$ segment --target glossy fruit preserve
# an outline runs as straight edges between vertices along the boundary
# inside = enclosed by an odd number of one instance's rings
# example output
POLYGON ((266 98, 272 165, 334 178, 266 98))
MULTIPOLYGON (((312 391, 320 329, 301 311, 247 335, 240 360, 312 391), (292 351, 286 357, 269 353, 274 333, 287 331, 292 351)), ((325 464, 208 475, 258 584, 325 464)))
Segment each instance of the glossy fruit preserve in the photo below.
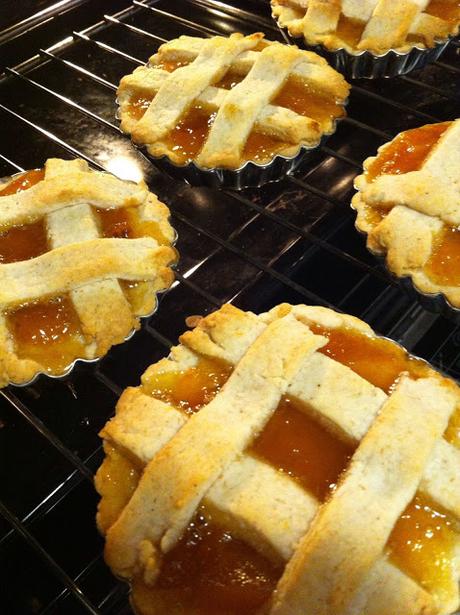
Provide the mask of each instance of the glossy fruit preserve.
MULTIPOLYGON (((198 615, 248 615, 267 602, 284 568, 280 561, 271 561, 237 538, 208 510, 201 507, 190 524, 181 541, 165 556, 159 576, 154 587, 147 586, 140 578, 134 578, 132 600, 141 615, 190 613, 198 615)), ((354 450, 349 444, 341 441, 317 422, 308 407, 297 398, 284 397, 263 431, 246 452, 268 463, 279 471, 288 474, 320 502, 328 498, 348 465, 354 450)), ((451 562, 454 545, 452 520, 418 493, 397 523, 388 541, 388 549, 393 562, 427 588, 449 583, 453 577, 451 562)), ((424 362, 411 357, 399 346, 387 340, 372 337, 348 328, 329 329, 313 324, 312 331, 327 337, 329 341, 320 351, 348 367, 385 391, 391 391, 402 372, 408 372, 415 378, 426 376, 429 369, 424 362)), ((195 412, 211 401, 231 375, 232 366, 219 360, 202 357, 195 366, 184 371, 156 373, 143 386, 144 392, 162 400, 187 413, 195 412)), ((103 465, 103 480, 110 485, 111 497, 106 501, 101 526, 108 527, 123 509, 135 487, 139 469, 128 463, 120 452, 112 448, 103 465)), ((449 431, 457 433, 458 424, 452 422, 449 431)))
MULTIPOLYGON (((13 338, 17 356, 22 359, 31 359, 41 364, 48 373, 60 375, 77 358, 84 358, 85 354, 84 335, 81 329, 78 316, 73 306, 70 296, 66 294, 16 306, 5 314, 7 325, 13 338)), ((41 218, 0 232, 0 262, 5 264, 35 258, 47 252, 50 248, 47 235, 45 218, 41 218)), ((142 236, 151 236, 161 244, 166 242, 156 222, 141 221, 135 208, 94 209, 94 217, 99 225, 102 237, 130 238, 142 236)), ((44 170, 32 170, 20 174, 0 190, 0 197, 14 194, 29 189, 44 179, 44 170)), ((135 301, 135 294, 141 283, 122 282, 121 285, 128 299, 135 301)))
MULTIPOLYGON (((204 145, 216 115, 216 111, 207 109, 196 102, 185 114, 176 126, 165 139, 168 149, 174 152, 175 160, 180 164, 187 164, 196 158, 204 145)), ((332 98, 324 95, 305 84, 290 77, 271 104, 287 108, 299 114, 315 119, 321 126, 344 115, 344 108, 332 98)), ((241 163, 251 160, 260 164, 268 163, 275 155, 292 148, 292 144, 262 133, 256 129, 251 132, 241 155, 241 163)), ((128 112, 135 120, 140 120, 153 99, 143 96, 134 96, 128 106, 128 112)), ((231 89, 245 77, 229 71, 218 83, 214 84, 216 88, 231 89)), ((171 72, 187 63, 182 61, 170 62, 156 64, 156 67, 171 72)))

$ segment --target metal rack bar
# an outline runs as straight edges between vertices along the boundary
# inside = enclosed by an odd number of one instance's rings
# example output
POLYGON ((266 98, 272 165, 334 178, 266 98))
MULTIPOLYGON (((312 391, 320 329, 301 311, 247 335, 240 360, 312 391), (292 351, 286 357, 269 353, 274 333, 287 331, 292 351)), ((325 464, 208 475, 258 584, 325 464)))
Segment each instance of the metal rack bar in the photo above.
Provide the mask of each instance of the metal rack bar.
POLYGON ((100 611, 91 603, 78 586, 65 572, 47 552, 37 540, 9 510, 0 502, 0 513, 19 535, 26 540, 26 541, 49 567, 55 575, 68 589, 72 594, 86 610, 90 615, 101 615, 100 611))

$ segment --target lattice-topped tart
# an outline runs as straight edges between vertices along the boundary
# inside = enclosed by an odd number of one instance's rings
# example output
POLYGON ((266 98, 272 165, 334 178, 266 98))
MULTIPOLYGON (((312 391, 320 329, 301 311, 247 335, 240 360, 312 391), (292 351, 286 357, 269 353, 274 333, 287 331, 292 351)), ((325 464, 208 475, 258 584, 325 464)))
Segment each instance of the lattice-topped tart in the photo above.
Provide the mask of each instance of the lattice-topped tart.
POLYGON ((352 206, 358 211, 357 224, 358 229, 368 234, 367 245, 374 253, 385 255, 389 269, 397 276, 409 276, 418 290, 424 293, 442 293, 453 307, 460 308, 460 181, 460 120, 428 125, 401 133, 393 140, 380 148, 376 157, 368 158, 364 163, 365 172, 356 179, 355 185, 359 191, 352 200, 352 206))
POLYGON ((148 189, 144 182, 136 183, 120 180, 106 173, 90 171, 86 162, 79 159, 71 161, 48 159, 43 170, 34 170, 19 174, 0 187, 0 387, 10 383, 20 384, 30 381, 39 371, 58 376, 65 373, 77 358, 89 360, 103 355, 114 344, 122 342, 139 324, 139 316, 149 315, 156 306, 156 292, 168 288, 174 278, 169 265, 176 260, 176 252, 171 246, 174 239, 174 232, 168 221, 169 210, 148 189))
POLYGON ((457 0, 271 0, 273 16, 294 38, 303 37, 307 45, 314 46, 319 45, 327 51, 326 55, 333 65, 350 77, 357 78, 391 77, 408 72, 437 59, 449 41, 449 37, 459 34, 460 6, 457 0))
POLYGON ((322 135, 332 133, 336 120, 344 115, 344 104, 350 88, 341 75, 328 66, 325 60, 310 52, 302 51, 295 47, 265 40, 263 33, 248 35, 234 34, 227 38, 218 36, 208 39, 183 36, 162 45, 146 66, 139 67, 121 80, 118 92, 121 126, 137 144, 145 145, 149 153, 156 157, 166 156, 176 165, 192 164, 204 170, 220 168, 237 170, 249 162, 259 165, 270 163, 275 156, 296 157, 302 145, 310 149, 318 144, 322 135))
POLYGON ((446 39, 448 36, 458 34, 460 22, 460 7, 457 0, 368 0, 361 2, 354 0, 271 0, 274 15, 279 17, 281 24, 287 27, 293 36, 303 35, 310 45, 322 44, 329 49, 345 48, 350 52, 369 50, 377 54, 384 53, 389 50, 407 51, 414 46, 432 47, 438 39, 446 39))
POLYGON ((228 306, 200 320, 194 330, 184 333, 169 357, 150 367, 143 375, 141 387, 127 389, 119 400, 115 417, 102 430, 106 455, 95 482, 102 497, 98 514, 98 526, 106 536, 105 558, 115 574, 133 581, 132 601, 139 614, 246 615, 262 612, 277 615, 393 615, 452 614, 458 606, 460 490, 460 391, 458 386, 394 343, 378 337, 363 321, 322 308, 283 304, 260 316, 228 306))

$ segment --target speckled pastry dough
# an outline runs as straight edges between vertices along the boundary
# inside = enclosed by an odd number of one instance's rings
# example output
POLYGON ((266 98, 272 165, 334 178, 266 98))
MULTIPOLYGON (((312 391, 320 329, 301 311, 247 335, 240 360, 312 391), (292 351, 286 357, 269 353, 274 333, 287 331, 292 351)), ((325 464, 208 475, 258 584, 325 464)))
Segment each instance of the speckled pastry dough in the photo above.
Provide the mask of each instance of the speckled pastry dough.
POLYGON ((175 141, 178 127, 189 112, 209 114, 206 130, 208 134, 199 138, 204 141, 192 157, 199 167, 237 169, 246 161, 244 151, 249 138, 254 133, 273 140, 276 149, 271 155, 295 156, 301 145, 315 146, 323 135, 332 132, 336 118, 344 114, 341 108, 348 95, 349 87, 341 75, 328 66, 324 60, 315 54, 282 44, 265 40, 263 34, 233 34, 227 38, 217 36, 209 39, 183 36, 162 45, 146 66, 138 68, 121 80, 118 92, 122 130, 130 134, 135 142, 146 146, 150 154, 156 157, 166 155, 175 164, 184 164, 181 148, 175 141), (275 101, 291 78, 304 92, 305 103, 299 112, 275 101), (332 114, 321 119, 310 118, 308 97, 313 94, 320 97, 333 108, 332 114), (145 110, 138 116, 139 100, 145 101, 145 110), (234 83, 224 81, 231 75, 234 83))
MULTIPOLYGON (((352 206, 357 212, 357 228, 368 235, 367 243, 370 250, 386 256, 389 268, 397 277, 410 276, 418 289, 425 293, 442 293, 454 307, 460 307, 460 284, 450 284, 434 279, 427 268, 438 247, 443 231, 458 228, 460 220, 460 119, 450 123, 418 169, 400 174, 394 173, 385 173, 369 180, 368 172, 376 160, 385 155, 394 142, 387 143, 379 149, 377 157, 368 158, 364 163, 365 173, 356 178, 355 185, 359 192, 353 197, 352 206), (371 215, 372 210, 379 212, 377 218, 371 215)), ((404 132, 398 138, 404 137, 404 132)))
POLYGON ((155 292, 169 287, 173 278, 169 265, 177 258, 171 246, 175 234, 168 221, 168 210, 148 189, 144 181, 138 184, 120 180, 108 174, 90 171, 85 161, 49 159, 46 163, 43 178, 27 189, 8 194, 9 183, 2 186, 5 196, 0 190, 0 253, 9 233, 22 230, 27 235, 32 224, 42 224, 45 247, 37 256, 23 260, 15 258, 0 265, 0 385, 28 382, 39 372, 58 374, 69 366, 64 364, 58 368, 47 364, 46 356, 53 332, 43 345, 43 358, 39 359, 40 346, 35 332, 30 342, 34 347, 34 359, 24 354, 14 334, 13 322, 18 311, 24 314, 28 306, 39 306, 64 296, 77 320, 74 342, 80 354, 67 357, 70 365, 75 358, 91 359, 103 355, 114 344, 122 342, 132 330, 139 327, 139 316, 150 314, 156 305, 155 292), (100 225, 104 211, 112 212, 127 211, 133 220, 128 236, 105 236, 100 225), (131 287, 121 288, 120 281, 126 282, 131 287))
POLYGON ((352 54, 368 50, 376 54, 382 54, 392 49, 402 53, 409 51, 413 47, 433 47, 437 41, 458 34, 460 21, 460 10, 457 3, 450 0, 433 1, 425 0, 271 0, 273 15, 282 27, 287 27, 291 35, 295 37, 303 36, 307 44, 314 45, 320 44, 331 50, 343 48, 352 54))
POLYGON ((178 542, 199 506, 211 511, 235 535, 261 554, 285 566, 272 597, 260 612, 282 615, 339 615, 452 614, 458 606, 458 533, 450 552, 451 566, 436 587, 429 587, 409 574, 390 557, 389 536, 403 511, 418 493, 427 498, 458 522, 460 515, 460 452, 455 441, 442 437, 460 401, 459 387, 420 361, 414 363, 398 346, 384 341, 404 362, 395 383, 385 392, 325 350, 332 336, 354 335, 367 344, 380 343, 373 332, 363 321, 322 308, 283 304, 260 316, 227 305, 201 320, 196 328, 184 334, 170 356, 146 370, 140 387, 127 389, 118 402, 116 415, 102 430, 107 458, 97 474, 96 485, 102 497, 97 524, 106 536, 106 560, 116 574, 125 578, 140 577, 153 588, 148 613, 163 613, 154 586, 161 572, 162 561, 178 542), (300 401, 302 412, 356 450, 329 497, 322 502, 292 476, 282 472, 250 448, 286 396, 300 401), (230 369, 222 388, 197 412, 187 413, 177 397, 162 401, 158 382, 165 378, 171 387, 174 378, 198 367, 203 360, 224 362, 230 369), (138 478, 125 496, 114 493, 110 471, 113 455, 134 461, 138 478))

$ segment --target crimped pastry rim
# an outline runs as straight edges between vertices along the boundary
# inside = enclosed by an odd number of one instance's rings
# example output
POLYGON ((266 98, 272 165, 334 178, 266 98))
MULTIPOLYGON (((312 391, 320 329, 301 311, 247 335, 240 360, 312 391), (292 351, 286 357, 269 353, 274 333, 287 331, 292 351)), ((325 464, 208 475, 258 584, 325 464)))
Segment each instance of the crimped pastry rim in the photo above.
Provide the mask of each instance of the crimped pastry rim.
MULTIPOLYGON (((180 164, 172 160, 167 154, 157 155, 151 153, 148 144, 144 144, 136 143, 132 138, 130 133, 121 128, 121 107, 118 97, 115 100, 117 106, 117 110, 115 116, 119 123, 119 127, 123 134, 129 136, 134 147, 142 152, 146 152, 151 159, 161 161, 165 161, 177 169, 194 169, 201 173, 207 174, 232 173, 236 175, 241 174, 249 168, 253 168, 262 171, 269 169, 275 162, 278 159, 288 162, 292 162, 297 158, 303 156, 306 152, 311 152, 319 148, 324 140, 331 136, 336 132, 338 123, 347 117, 346 113, 342 116, 334 119, 333 124, 330 131, 323 132, 315 145, 311 146, 299 144, 297 151, 291 156, 277 154, 267 163, 260 163, 250 160, 245 161, 241 166, 235 169, 224 167, 218 167, 206 168, 200 166, 193 160, 185 164, 180 164)), ((349 97, 339 104, 345 110, 349 102, 349 97)), ((148 62, 142 66, 149 66, 148 62)))
MULTIPOLYGON (((361 197, 361 189, 357 184, 365 180, 365 174, 372 163, 385 149, 391 145, 398 135, 408 131, 401 131, 389 141, 384 143, 378 148, 375 156, 370 156, 365 159, 362 166, 363 172, 355 177, 353 186, 356 191, 351 200, 350 205, 351 209, 357 213, 354 225, 358 232, 366 238, 366 249, 383 263, 386 271, 393 279, 403 285, 408 285, 426 301, 429 310, 452 317, 456 320, 460 321, 460 303, 456 305, 450 301, 446 293, 440 290, 431 292, 420 286, 414 279, 414 274, 399 276, 391 270, 388 263, 386 250, 378 251, 373 249, 368 245, 369 229, 360 223, 361 204, 364 203, 361 197)), ((433 282, 433 286, 439 286, 433 282)))
POLYGON ((430 51, 441 45, 445 45, 460 35, 460 21, 456 27, 456 32, 447 36, 446 38, 434 37, 434 45, 428 46, 422 43, 407 44, 403 46, 388 49, 381 54, 372 52, 370 49, 366 49, 358 51, 348 49, 344 46, 340 47, 329 47, 321 43, 309 43, 303 35, 294 36, 290 31, 288 26, 284 26, 280 24, 280 16, 274 14, 275 4, 272 0, 270 0, 271 14, 272 18, 276 23, 281 32, 287 31, 290 37, 303 41, 306 46, 313 47, 319 47, 332 53, 339 52, 344 52, 353 57, 361 57, 366 54, 376 59, 380 59, 386 56, 391 52, 396 56, 403 57, 409 54, 414 48, 421 52, 426 51, 430 51))

